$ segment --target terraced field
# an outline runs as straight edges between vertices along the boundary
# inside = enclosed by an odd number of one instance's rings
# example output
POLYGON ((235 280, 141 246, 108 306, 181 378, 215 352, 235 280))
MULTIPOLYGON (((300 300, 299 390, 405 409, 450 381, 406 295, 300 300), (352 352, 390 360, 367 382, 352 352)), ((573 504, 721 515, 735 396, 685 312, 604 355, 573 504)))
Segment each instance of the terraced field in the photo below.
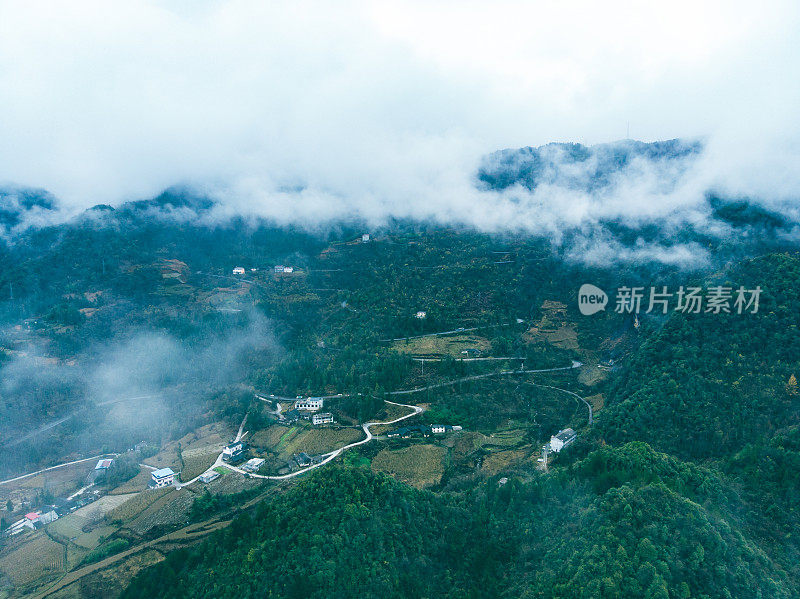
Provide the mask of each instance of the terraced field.
POLYGON ((24 588, 35 582, 47 580, 63 573, 65 569, 65 550, 63 546, 53 541, 41 531, 37 531, 23 543, 6 553, 0 555, 0 570, 9 577, 15 586, 24 588))
POLYGON ((491 475, 495 475, 516 465, 522 463, 525 459, 530 457, 532 451, 531 447, 517 449, 497 451, 489 454, 484 457, 481 469, 491 475))
POLYGON ((382 449, 372 460, 372 470, 385 472, 415 487, 420 488, 436 484, 440 481, 444 470, 444 459, 447 451, 443 446, 427 445, 415 445, 397 450, 382 449))
POLYGON ((467 357, 460 352, 471 348, 478 349, 485 354, 491 350, 491 342, 483 336, 465 333, 445 336, 426 337, 404 341, 397 341, 392 344, 392 349, 400 353, 418 355, 450 356, 460 358, 467 357))
POLYGON ((287 461, 293 454, 304 452, 310 455, 316 455, 328 452, 363 438, 365 434, 358 428, 312 428, 308 426, 297 426, 289 427, 274 425, 255 434, 251 439, 251 445, 255 448, 273 452, 279 461, 287 461))
POLYGON ((126 501, 117 506, 106 514, 106 519, 111 522, 117 521, 126 522, 134 518, 163 496, 171 491, 171 488, 163 488, 159 489, 148 489, 129 497, 126 501))
POLYGON ((175 525, 185 522, 196 495, 187 488, 180 491, 170 488, 168 492, 149 505, 132 520, 126 523, 125 527, 129 529, 134 533, 141 536, 156 527, 175 525))

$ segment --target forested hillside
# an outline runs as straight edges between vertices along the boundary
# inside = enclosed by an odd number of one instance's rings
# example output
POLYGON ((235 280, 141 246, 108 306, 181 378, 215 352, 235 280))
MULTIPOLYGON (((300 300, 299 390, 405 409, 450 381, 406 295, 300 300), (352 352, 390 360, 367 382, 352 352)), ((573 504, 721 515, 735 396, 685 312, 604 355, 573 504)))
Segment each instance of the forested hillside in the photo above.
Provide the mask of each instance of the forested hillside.
POLYGON ((198 547, 176 552, 135 579, 123 597, 161 597, 510 597, 582 598, 611 597, 794 597, 799 590, 794 580, 743 532, 732 514, 738 507, 733 493, 710 472, 680 463, 639 443, 592 453, 571 470, 525 483, 516 480, 499 487, 496 478, 458 495, 416 491, 390 479, 354 468, 333 468, 313 476, 274 501, 262 504, 252 516, 245 516, 198 547))
POLYGON ((611 390, 607 409, 599 420, 601 434, 607 441, 616 443, 634 439, 644 440, 661 450, 683 457, 698 459, 727 456, 763 439, 798 421, 800 409, 796 378, 800 372, 800 336, 798 330, 800 307, 800 259, 795 255, 782 254, 765 256, 722 271, 710 279, 709 284, 763 289, 758 314, 673 314, 662 328, 657 328, 633 356, 611 390))
MULTIPOLYGON (((715 219, 743 237, 710 240, 689 230, 683 240, 711 248, 713 263, 688 272, 670 264, 636 263, 602 268, 570 260, 543 240, 520 235, 495 235, 410 222, 391 223, 362 242, 363 223, 344 223, 323 233, 242 220, 203 226, 214 205, 173 191, 151 201, 93 210, 74 222, 21 233, 0 249, 18 268, 0 271, 2 400, 0 404, 1 470, 7 477, 85 455, 124 451, 138 443, 163 448, 206 427, 235 432, 246 420, 253 446, 278 469, 315 431, 278 422, 272 398, 283 398, 287 411, 296 396, 324 396, 343 429, 327 432, 350 440, 362 438, 364 421, 397 418, 403 411, 387 399, 425 408, 413 422, 461 426, 462 432, 437 439, 388 438, 389 427, 315 472, 280 483, 263 482, 270 495, 256 502, 256 486, 242 494, 175 491, 186 511, 171 526, 235 517, 233 524, 145 569, 125 591, 127 597, 511 597, 790 598, 800 594, 798 388, 800 259, 778 232, 786 224, 777 216, 742 203, 712 199, 715 219), (586 281, 610 291, 623 285, 762 288, 758 313, 618 314, 612 308, 587 318, 577 311, 577 287, 586 281), (578 430, 578 442, 543 464, 542 444, 566 426, 578 430)), ((134 455, 122 458, 106 485, 121 483, 138 474, 134 455)), ((651 148, 657 160, 691 159, 692 148, 651 148)), ((613 234, 632 243, 662 234, 617 227, 613 234)), ((110 548, 145 539, 118 530, 110 548)), ((228 473, 221 479, 237 490, 254 481, 228 473)), ((636 156, 611 154, 606 160, 632 162, 636 156)), ((538 156, 530 177, 544 176, 538 156)), ((104 587, 94 579, 88 595, 104 587)), ((178 442, 175 460, 185 462, 178 442)))

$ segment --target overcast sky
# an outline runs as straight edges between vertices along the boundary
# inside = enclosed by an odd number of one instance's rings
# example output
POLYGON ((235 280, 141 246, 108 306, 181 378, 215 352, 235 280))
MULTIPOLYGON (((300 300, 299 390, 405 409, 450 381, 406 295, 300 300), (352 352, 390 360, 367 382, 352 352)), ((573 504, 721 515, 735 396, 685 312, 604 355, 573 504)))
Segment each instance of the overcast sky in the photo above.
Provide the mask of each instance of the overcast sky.
MULTIPOLYGON (((538 197, 526 203, 477 193, 470 184, 480 156, 501 148, 543 144, 551 141, 606 142, 629 136, 646 141, 699 135, 709 143, 702 167, 677 195, 650 198, 659 217, 677 206, 694 205, 703 187, 712 184, 774 202, 797 199, 800 184, 800 2, 603 1, 389 2, 224 1, 0 0, 0 182, 46 188, 72 208, 150 197, 173 184, 196 184, 222 198, 231 209, 296 220, 330 218, 352 213, 378 219, 388 214, 458 220, 495 228, 522 219, 581 223, 602 213, 598 205, 564 216, 564 196, 538 197)), ((635 197, 613 208, 623 213, 638 203, 635 197)))

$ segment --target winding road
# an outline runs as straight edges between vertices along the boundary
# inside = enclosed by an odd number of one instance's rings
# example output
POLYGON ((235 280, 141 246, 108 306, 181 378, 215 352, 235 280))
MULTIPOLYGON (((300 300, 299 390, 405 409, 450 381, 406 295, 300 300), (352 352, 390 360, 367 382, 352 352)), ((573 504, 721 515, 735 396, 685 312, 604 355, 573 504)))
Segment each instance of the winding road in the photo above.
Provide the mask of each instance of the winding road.
MULTIPOLYGON (((395 419, 383 422, 369 422, 361 425, 367 437, 359 441, 349 444, 323 455, 323 460, 306 468, 284 475, 261 475, 247 472, 222 460, 222 452, 206 471, 222 466, 230 470, 251 476, 249 477, 270 480, 284 480, 298 476, 323 465, 333 460, 347 450, 371 441, 374 437, 370 430, 372 426, 393 424, 422 413, 424 410, 418 406, 397 403, 387 399, 385 403, 411 409, 410 413, 395 419)), ((546 373, 572 370, 583 366, 581 362, 574 360, 570 366, 540 369, 507 370, 471 376, 411 389, 386 392, 388 396, 408 395, 455 384, 497 376, 546 373)), ((1 481, 0 485, 16 481, 52 470, 101 458, 112 454, 103 454, 54 466, 1 481)), ((536 386, 548 388, 566 393, 579 399, 587 406, 589 414, 589 425, 593 425, 593 412, 591 404, 582 397, 571 391, 551 386, 534 384, 536 386)), ((293 401, 297 398, 279 397, 267 397, 257 394, 257 398, 263 401, 293 401)), ((238 430, 235 441, 240 441, 247 433, 243 431, 248 416, 245 416, 238 430)), ((177 489, 193 484, 201 478, 202 474, 184 483, 175 484, 177 489)), ((347 394, 321 396, 322 399, 332 399, 352 396, 347 394)), ((281 407, 279 403, 278 409, 272 413, 280 418, 281 407)))
MULTIPOLYGON (((261 475, 247 472, 222 460, 222 452, 210 469, 222 466, 228 469, 248 476, 252 478, 271 480, 286 480, 303 474, 326 464, 340 455, 345 451, 354 447, 367 443, 375 438, 370 430, 372 426, 393 424, 414 416, 423 412, 423 408, 417 406, 402 404, 385 400, 389 404, 409 408, 413 412, 389 421, 362 423, 362 428, 367 436, 363 439, 349 444, 323 455, 323 459, 319 462, 308 467, 285 475, 261 475)), ((188 482, 175 486, 179 489, 194 483, 201 477, 198 476, 188 482)), ((237 441, 241 438, 244 421, 237 436, 237 441)))
POLYGON ((542 369, 505 370, 501 371, 465 377, 453 380, 421 387, 414 388, 409 390, 403 390, 388 392, 387 395, 404 395, 427 391, 427 390, 449 386, 455 384, 497 376, 506 375, 514 375, 544 373, 571 370, 576 368, 580 368, 583 364, 578 361, 573 361, 571 366, 542 369))

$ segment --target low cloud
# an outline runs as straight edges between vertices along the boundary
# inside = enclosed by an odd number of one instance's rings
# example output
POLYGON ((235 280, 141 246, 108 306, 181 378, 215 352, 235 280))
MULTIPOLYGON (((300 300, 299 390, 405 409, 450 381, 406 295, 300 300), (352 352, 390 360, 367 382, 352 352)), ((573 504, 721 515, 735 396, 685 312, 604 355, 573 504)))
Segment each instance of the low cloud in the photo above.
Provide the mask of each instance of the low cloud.
POLYGON ((187 423, 201 421, 207 394, 242 382, 254 366, 267 364, 279 357, 281 350, 268 320, 256 312, 238 314, 238 323, 223 331, 197 339, 178 339, 161 331, 132 330, 95 345, 66 363, 49 356, 46 348, 30 340, 24 346, 12 341, 19 334, 7 330, 4 344, 20 348, 0 366, 0 394, 3 398, 0 452, 0 472, 46 452, 36 447, 62 442, 66 453, 77 450, 95 452, 104 446, 113 448, 151 436, 180 434, 187 423), (24 444, 27 448, 25 454, 18 454, 13 448, 24 444))
MULTIPOLYGON (((58 4, 34 0, 8 0, 0 8, 0 182, 47 189, 60 199, 60 219, 95 205, 152 197, 171 185, 186 185, 220 202, 207 221, 243 214, 309 226, 354 217, 378 224, 394 217, 462 224, 489 231, 516 230, 551 236, 556 244, 570 230, 596 230, 609 219, 636 226, 651 223, 677 228, 692 223, 710 228, 706 192, 716 189, 732 197, 747 196, 800 222, 800 188, 800 84, 800 9, 794 2, 675 2, 662 6, 574 1, 543 6, 515 1, 488 4, 431 2, 262 3, 253 0, 111 3, 89 0, 58 4), (691 160, 670 162, 632 161, 600 190, 572 184, 592 170, 578 164, 532 189, 522 185, 496 190, 476 187, 476 175, 487 156, 500 149, 567 141, 595 144, 625 137, 649 141, 674 138, 703 139, 703 153, 691 160)), ((37 222, 55 215, 41 210, 37 222)))

